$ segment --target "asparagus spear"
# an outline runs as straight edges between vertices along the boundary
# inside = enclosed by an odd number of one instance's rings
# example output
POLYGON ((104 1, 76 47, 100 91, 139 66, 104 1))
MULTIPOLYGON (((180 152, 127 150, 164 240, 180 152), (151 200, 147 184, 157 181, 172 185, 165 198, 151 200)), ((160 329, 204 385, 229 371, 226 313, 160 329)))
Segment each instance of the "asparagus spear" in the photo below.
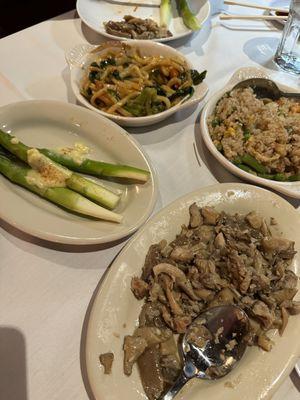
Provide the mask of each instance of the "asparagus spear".
MULTIPOLYGON (((72 157, 53 150, 45 149, 39 149, 40 152, 57 163, 63 165, 72 170, 83 173, 100 177, 107 177, 122 178, 135 181, 146 182, 149 178, 151 172, 126 165, 119 165, 97 161, 89 159, 85 159, 80 163, 76 162, 72 157)), ((0 144, 16 155, 22 160, 26 160, 28 147, 20 142, 14 144, 10 140, 14 141, 12 136, 0 130, 0 144)))
POLYGON ((79 194, 65 187, 49 187, 36 184, 38 181, 42 182, 43 180, 41 175, 36 171, 32 169, 25 164, 20 162, 11 154, 4 152, 0 150, 0 172, 12 182, 24 187, 29 190, 54 203, 72 211, 85 215, 97 218, 120 223, 122 220, 122 216, 97 205, 79 194))
POLYGON ((182 18, 185 25, 189 28, 194 31, 198 30, 202 27, 201 26, 198 20, 194 14, 191 10, 187 2, 187 0, 177 0, 177 5, 179 13, 182 18))
POLYGON ((77 163, 70 157, 66 155, 60 153, 53 150, 45 149, 39 149, 41 153, 45 155, 54 161, 69 168, 70 169, 75 171, 92 175, 99 177, 106 177, 119 178, 131 180, 141 182, 147 182, 150 176, 150 172, 145 170, 126 165, 122 165, 114 164, 88 159, 83 160, 82 163, 77 163))
POLYGON ((38 149, 33 149, 25 145, 9 134, 1 130, 0 131, 0 145, 1 145, 24 162, 31 165, 35 169, 47 171, 50 167, 52 172, 59 177, 63 177, 65 185, 71 189, 89 198, 94 201, 111 209, 115 208, 119 201, 120 197, 103 186, 72 172, 53 161, 43 154, 39 153, 38 149), (33 156, 37 161, 35 166, 32 161, 33 156))
POLYGON ((160 9, 160 26, 163 27, 168 28, 172 17, 171 2, 171 0, 161 0, 160 9))

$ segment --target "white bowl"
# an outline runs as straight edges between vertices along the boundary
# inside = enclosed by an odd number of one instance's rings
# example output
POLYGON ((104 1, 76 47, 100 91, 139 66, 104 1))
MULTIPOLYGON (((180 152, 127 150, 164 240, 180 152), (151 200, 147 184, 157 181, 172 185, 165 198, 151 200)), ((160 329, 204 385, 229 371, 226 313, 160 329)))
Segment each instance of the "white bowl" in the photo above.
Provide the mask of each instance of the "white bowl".
MULTIPOLYGON (((195 91, 192 97, 186 101, 160 113, 143 117, 126 117, 109 114, 93 106, 80 92, 80 83, 85 72, 85 68, 89 66, 92 60, 91 51, 98 47, 88 44, 82 44, 74 47, 66 53, 66 58, 70 68, 72 89, 77 99, 81 104, 94 111, 104 116, 123 126, 147 126, 159 122, 173 114, 177 111, 182 110, 198 103, 204 98, 208 90, 206 83, 202 82, 200 85, 194 86, 195 91)), ((146 40, 134 42, 130 42, 130 47, 138 48, 143 56, 158 55, 169 57, 181 58, 186 62, 189 68, 193 69, 193 67, 189 60, 176 50, 166 45, 146 40)), ((121 43, 129 43, 125 41, 121 41, 121 43)))
MULTIPOLYGON (((218 151, 213 142, 209 133, 207 121, 208 117, 213 114, 216 105, 218 101, 224 94, 232 89, 238 82, 255 77, 259 77, 270 78, 265 72, 264 70, 256 68, 249 67, 247 68, 242 68, 236 71, 225 87, 212 96, 205 106, 201 115, 200 126, 203 139, 207 147, 214 157, 227 169, 236 176, 254 183, 254 184, 263 185, 294 198, 300 199, 300 181, 292 182, 279 182, 259 177, 244 171, 236 166, 218 151)), ((287 92, 296 92, 300 90, 294 88, 288 87, 277 82, 276 83, 279 88, 287 92)))

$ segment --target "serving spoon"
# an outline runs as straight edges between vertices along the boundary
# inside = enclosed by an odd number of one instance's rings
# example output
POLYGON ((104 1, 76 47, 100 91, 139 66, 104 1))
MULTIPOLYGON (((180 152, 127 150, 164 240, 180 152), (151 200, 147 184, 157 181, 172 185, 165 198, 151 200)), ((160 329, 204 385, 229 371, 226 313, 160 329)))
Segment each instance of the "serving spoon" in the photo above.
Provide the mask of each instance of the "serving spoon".
POLYGON ((296 98, 300 99, 300 93, 288 93, 281 91, 277 85, 271 80, 266 78, 251 78, 240 82, 233 87, 232 90, 240 88, 246 88, 251 87, 258 98, 268 98, 275 101, 281 97, 292 98, 296 98))
POLYGON ((211 308, 200 314, 192 323, 183 337, 181 349, 183 354, 184 364, 183 370, 172 387, 159 400, 172 400, 186 383, 194 377, 211 380, 218 379, 228 374, 243 355, 247 345, 244 339, 249 330, 249 321, 245 312, 237 306, 231 305, 226 305, 211 308))

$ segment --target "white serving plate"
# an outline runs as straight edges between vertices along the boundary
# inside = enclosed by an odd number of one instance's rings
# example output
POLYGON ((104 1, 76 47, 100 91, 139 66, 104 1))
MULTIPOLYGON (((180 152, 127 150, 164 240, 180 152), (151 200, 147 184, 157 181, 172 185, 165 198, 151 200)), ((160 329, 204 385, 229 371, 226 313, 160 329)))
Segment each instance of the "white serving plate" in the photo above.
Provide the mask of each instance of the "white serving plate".
POLYGON ((121 224, 87 218, 72 214, 28 191, 8 181, 4 176, 0 175, 0 218, 19 229, 33 236, 50 241, 68 244, 92 244, 105 243, 118 240, 131 234, 145 222, 153 210, 157 194, 157 186, 155 173, 147 157, 137 142, 124 130, 109 120, 82 107, 57 101, 45 100, 33 100, 6 105, 0 108, 0 128, 16 136, 22 141, 30 146, 54 148, 69 146, 73 146, 75 142, 83 143, 92 149, 91 158, 116 163, 127 164, 152 171, 148 182, 143 185, 123 185, 105 181, 101 181, 108 186, 124 190, 120 203, 115 210, 125 216, 121 224))
MULTIPOLYGON (((151 18, 159 24, 160 22, 160 13, 159 9, 160 1, 150 0, 140 1, 128 0, 126 5, 124 1, 110 0, 77 0, 76 8, 80 17, 85 24, 95 31, 111 39, 121 39, 123 38, 106 33, 103 23, 112 20, 117 21, 122 20, 124 15, 132 15, 141 18, 151 18), (147 3, 142 6, 141 3, 147 3)), ((158 42, 165 42, 175 40, 190 35, 193 31, 186 27, 183 22, 181 17, 179 17, 174 0, 173 5, 172 19, 169 28, 173 35, 174 36, 167 38, 153 39, 158 42)), ((191 8, 195 13, 201 25, 203 25, 210 15, 210 4, 208 0, 190 0, 190 4, 191 8)))
MULTIPOLYGON (((172 240, 180 230, 182 224, 188 222, 189 218, 188 206, 195 201, 199 206, 209 205, 230 213, 240 212, 245 213, 254 210, 265 217, 268 222, 271 216, 277 220, 279 229, 285 237, 296 241, 295 247, 298 252, 291 267, 299 276, 300 270, 300 218, 298 213, 289 203, 270 191, 245 184, 228 183, 210 186, 186 195, 167 206, 148 221, 124 248, 107 271, 94 299, 88 321, 85 347, 87 374, 94 397, 100 400, 142 400, 146 399, 135 365, 132 376, 128 377, 123 374, 123 352, 122 348, 124 335, 133 334, 143 302, 136 300, 130 289, 131 277, 140 275, 149 246, 163 239, 172 240), (111 375, 104 375, 99 362, 99 355, 110 351, 114 353, 115 358, 111 375)), ((176 398, 180 400, 199 400, 200 398, 218 400, 268 400, 293 368, 300 353, 299 331, 300 327, 300 316, 290 317, 289 323, 283 336, 273 333, 271 337, 275 344, 271 352, 267 353, 256 347, 248 348, 243 358, 237 366, 227 377, 213 382, 197 380, 190 381, 176 398), (223 386, 228 381, 232 382, 234 389, 223 386)))
MULTIPOLYGON (((227 169, 235 175, 241 178, 249 181, 255 184, 266 186, 291 197, 300 199, 300 181, 292 182, 279 182, 258 177, 244 171, 236 166, 228 160, 217 150, 210 136, 207 122, 207 118, 212 114, 219 99, 228 91, 239 82, 254 77, 262 77, 271 79, 264 70, 247 66, 246 68, 242 68, 236 71, 226 86, 212 96, 206 104, 202 112, 200 121, 201 133, 204 141, 207 147, 214 157, 227 169)), ((280 84, 273 79, 282 90, 288 92, 299 92, 299 89, 293 88, 280 84)))
MULTIPOLYGON (((190 98, 183 103, 176 105, 162 112, 153 115, 141 117, 127 117, 110 114, 95 107, 80 93, 80 83, 84 75, 84 71, 92 62, 94 55, 90 54, 91 51, 98 47, 88 44, 79 44, 66 53, 66 59, 70 67, 71 87, 78 101, 85 106, 99 114, 104 116, 123 126, 147 126, 161 121, 178 111, 199 103, 205 96, 207 94, 208 88, 205 82, 202 83, 194 87, 195 91, 191 98, 190 98)), ((180 58, 185 60, 189 68, 192 69, 193 67, 189 60, 176 50, 166 45, 149 41, 132 41, 129 45, 135 48, 138 48, 143 56, 159 55, 167 57, 180 58)), ((121 41, 122 43, 126 43, 126 41, 121 41)))

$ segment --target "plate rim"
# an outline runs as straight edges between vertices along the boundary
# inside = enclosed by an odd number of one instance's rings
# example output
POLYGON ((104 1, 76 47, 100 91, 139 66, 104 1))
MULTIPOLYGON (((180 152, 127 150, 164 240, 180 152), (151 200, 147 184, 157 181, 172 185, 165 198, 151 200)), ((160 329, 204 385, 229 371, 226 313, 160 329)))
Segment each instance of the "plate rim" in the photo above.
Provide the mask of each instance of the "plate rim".
MULTIPOLYGON (((136 150, 145 160, 148 165, 152 178, 152 195, 151 200, 148 206, 148 210, 140 220, 138 224, 133 226, 129 229, 124 228, 121 232, 112 234, 104 235, 100 237, 79 238, 77 237, 60 235, 42 231, 38 229, 30 228, 25 224, 20 224, 17 220, 12 217, 8 217, 2 213, 0 207, 0 219, 14 228, 36 238, 55 243, 71 245, 90 245, 110 243, 118 241, 127 237, 134 233, 137 230, 148 220, 152 213, 156 204, 158 195, 158 182, 157 173, 149 157, 137 140, 123 128, 111 120, 86 108, 79 105, 69 103, 62 101, 50 99, 36 99, 30 100, 19 101, 7 104, 0 107, 0 111, 20 106, 40 104, 52 104, 58 106, 80 111, 96 118, 109 124, 113 124, 118 130, 120 135, 122 135, 134 146, 136 150)), ((36 196, 33 192, 32 196, 36 196)))
MULTIPOLYGON (((77 0, 76 3, 76 10, 82 22, 88 26, 89 28, 105 37, 115 40, 121 40, 121 39, 129 41, 133 41, 137 42, 141 39, 134 39, 128 38, 128 39, 113 35, 109 34, 103 29, 104 30, 97 29, 83 17, 81 12, 79 3, 89 0, 77 0)), ((193 32, 191 29, 187 29, 185 33, 184 31, 183 33, 176 36, 173 36, 165 38, 160 38, 148 40, 154 42, 163 43, 173 41, 179 39, 181 39, 194 33, 196 34, 200 32, 201 30, 193 32)), ((211 13, 211 7, 210 2, 209 0, 205 0, 204 4, 207 8, 207 14, 203 20, 201 21, 201 25, 204 25, 205 23, 208 19, 211 13)))
MULTIPOLYGON (((185 194, 174 200, 170 203, 166 205, 153 215, 149 219, 130 239, 107 268, 98 282, 88 305, 85 318, 87 318, 86 328, 84 342, 84 358, 86 374, 89 386, 94 396, 98 399, 93 380, 91 377, 91 363, 88 362, 90 349, 92 345, 94 335, 91 328, 95 320, 96 310, 95 304, 105 288, 104 287, 107 283, 113 268, 128 250, 134 242, 140 238, 145 232, 149 224, 151 224, 154 218, 159 218, 167 209, 171 209, 176 203, 184 202, 200 193, 203 195, 207 192, 213 191, 217 191, 220 187, 228 190, 238 190, 239 188, 246 191, 255 191, 266 192, 274 198, 280 203, 283 204, 298 216, 298 210, 278 194, 271 191, 265 188, 245 183, 232 183, 219 183, 206 186, 185 194)), ((289 359, 277 380, 273 384, 271 389, 273 395, 280 385, 292 370, 295 366, 297 358, 300 357, 300 343, 298 347, 299 354, 295 355, 289 359)))

